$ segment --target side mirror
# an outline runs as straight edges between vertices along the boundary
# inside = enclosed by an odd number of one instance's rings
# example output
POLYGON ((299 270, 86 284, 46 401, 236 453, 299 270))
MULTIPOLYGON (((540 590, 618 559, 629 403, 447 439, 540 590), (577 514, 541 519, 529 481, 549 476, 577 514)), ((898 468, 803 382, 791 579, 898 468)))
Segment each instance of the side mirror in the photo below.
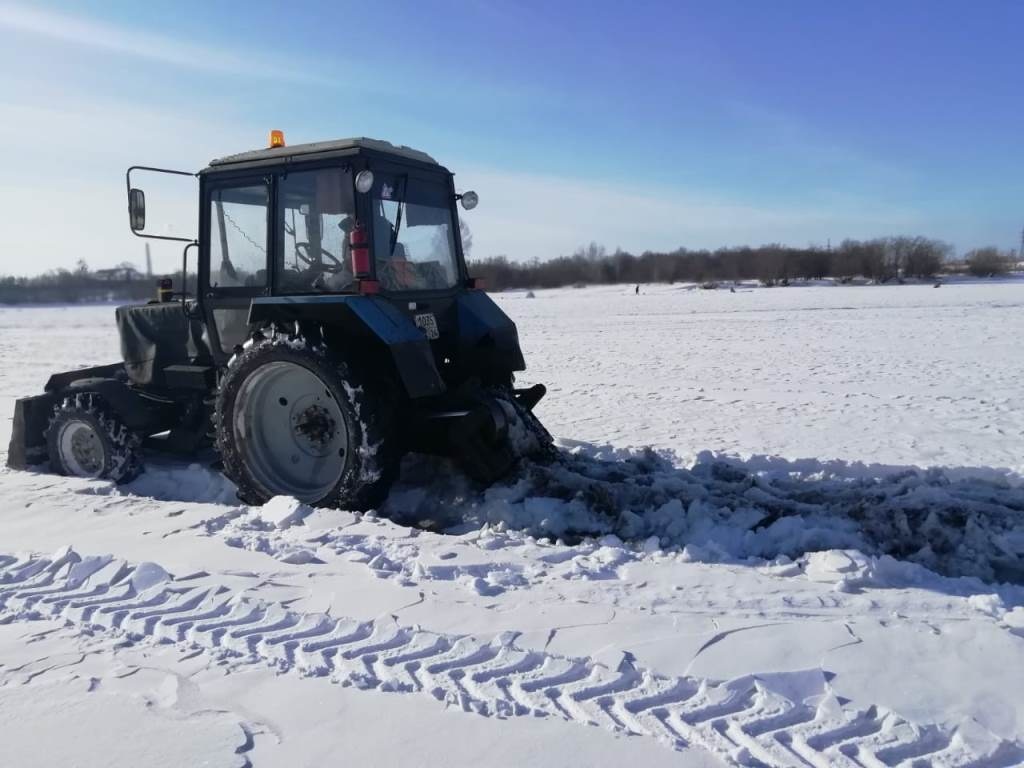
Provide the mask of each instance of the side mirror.
POLYGON ((463 208, 468 211, 473 209, 478 205, 479 199, 477 193, 474 191, 467 191, 460 196, 460 201, 463 208))
POLYGON ((136 188, 129 189, 129 207, 130 227, 135 232, 139 232, 145 229, 146 216, 145 203, 145 196, 143 190, 136 188))

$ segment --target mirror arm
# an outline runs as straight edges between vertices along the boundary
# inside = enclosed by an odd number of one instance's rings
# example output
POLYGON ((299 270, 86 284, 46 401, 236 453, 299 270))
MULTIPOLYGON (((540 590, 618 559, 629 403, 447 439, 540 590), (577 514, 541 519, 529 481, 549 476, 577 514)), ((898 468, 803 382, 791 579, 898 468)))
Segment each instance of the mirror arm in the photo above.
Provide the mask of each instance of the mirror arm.
MULTIPOLYGON (((126 186, 129 196, 132 188, 131 179, 131 173, 135 170, 184 176, 198 177, 198 173, 181 171, 145 166, 130 166, 126 172, 126 186)), ((195 242, 192 238, 146 234, 136 230, 130 226, 131 231, 134 235, 146 238, 191 243, 195 242)))

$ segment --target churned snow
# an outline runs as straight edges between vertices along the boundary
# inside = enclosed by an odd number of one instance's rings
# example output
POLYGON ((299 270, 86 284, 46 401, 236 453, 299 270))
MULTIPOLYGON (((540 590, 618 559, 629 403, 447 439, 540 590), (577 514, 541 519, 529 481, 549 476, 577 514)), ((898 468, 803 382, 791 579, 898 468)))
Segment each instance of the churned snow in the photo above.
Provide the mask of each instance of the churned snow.
MULTIPOLYGON (((257 509, 235 502, 231 484, 204 464, 157 459, 129 486, 2 470, 0 489, 0 753, 15 765, 320 765, 336 760, 431 765, 927 765, 1014 765, 1024 760, 1024 539, 1023 284, 983 283, 944 286, 832 287, 703 291, 686 286, 620 287, 514 293, 495 297, 518 324, 529 368, 520 380, 550 387, 537 412, 558 440, 563 458, 552 464, 526 464, 518 476, 481 491, 443 461, 410 456, 394 491, 378 514, 315 509, 282 496, 257 509)), ((112 307, 0 309, 0 408, 9 418, 15 397, 39 391, 50 372, 117 359, 112 307)))

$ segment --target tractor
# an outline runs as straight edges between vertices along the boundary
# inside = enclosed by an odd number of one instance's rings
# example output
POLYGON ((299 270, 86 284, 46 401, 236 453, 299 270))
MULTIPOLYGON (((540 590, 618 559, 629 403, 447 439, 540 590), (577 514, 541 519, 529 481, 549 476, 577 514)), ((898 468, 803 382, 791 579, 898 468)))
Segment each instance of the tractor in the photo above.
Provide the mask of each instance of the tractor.
POLYGON ((467 272, 457 209, 472 210, 479 200, 474 191, 456 192, 453 174, 424 152, 374 139, 357 138, 288 146, 280 132, 273 131, 270 146, 217 159, 197 173, 134 165, 126 174, 130 230, 138 236, 183 241, 181 292, 162 279, 156 300, 115 309, 122 361, 52 375, 42 394, 17 400, 7 465, 21 469, 46 462, 60 474, 127 482, 143 471, 145 454, 155 451, 194 456, 215 448, 222 471, 236 485, 241 502, 258 506, 276 495, 289 495, 311 505, 363 510, 379 506, 397 477, 404 454, 416 451, 449 457, 475 481, 487 485, 507 474, 522 458, 552 456, 552 438, 532 413, 545 387, 515 388, 514 375, 525 368, 515 325, 467 272), (142 172, 198 178, 198 236, 193 239, 146 232, 146 193, 132 183, 142 172), (197 259, 193 292, 187 291, 190 253, 197 259))

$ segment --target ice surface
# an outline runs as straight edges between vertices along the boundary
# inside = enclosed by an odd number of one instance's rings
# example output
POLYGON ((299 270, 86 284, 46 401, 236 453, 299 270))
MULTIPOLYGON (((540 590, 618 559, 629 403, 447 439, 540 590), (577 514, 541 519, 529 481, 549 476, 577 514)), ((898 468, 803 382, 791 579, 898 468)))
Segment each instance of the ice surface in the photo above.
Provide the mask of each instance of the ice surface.
MULTIPOLYGON (((1020 410, 1024 285, 978 284, 943 287, 803 288, 721 292, 655 285, 639 298, 619 287, 496 296, 518 323, 530 369, 520 383, 544 382, 551 392, 537 409, 567 455, 561 463, 529 466, 518 479, 481 491, 443 462, 411 458, 380 515, 310 509, 288 499, 251 509, 234 501, 232 486, 206 464, 159 460, 127 487, 0 469, 0 735, 18 765, 85 764, 318 765, 338 758, 370 764, 529 765, 788 765, 799 759, 839 765, 852 753, 837 736, 846 726, 882 764, 1011 765, 1024 761, 1024 587, 1020 586, 1024 411, 1020 410), (194 739, 174 739, 163 717, 198 727, 194 739), (307 650, 327 629, 333 639, 319 651, 307 650), (117 719, 116 751, 102 726, 117 719), (324 677, 295 675, 301 660, 324 677)), ((0 310, 0 411, 9 417, 15 396, 39 391, 50 372, 117 359, 110 307, 0 310)))
MULTIPOLYGON (((74 579, 57 578, 48 592, 51 602, 28 614, 16 606, 33 590, 9 589, 0 594, 0 609, 9 621, 63 616, 81 630, 105 631, 122 644, 160 640, 198 649, 240 675, 253 665, 272 666, 281 672, 328 678, 343 686, 401 695, 427 695, 452 707, 487 718, 550 718, 655 739, 690 756, 698 749, 732 764, 787 764, 792 746, 814 765, 831 762, 852 751, 870 764, 890 764, 898 754, 940 765, 955 765, 1024 756, 1024 748, 985 726, 989 711, 967 726, 971 739, 958 738, 959 730, 943 724, 918 723, 878 706, 861 709, 835 694, 833 675, 820 667, 781 669, 719 681, 701 676, 664 676, 639 666, 633 654, 626 653, 613 665, 599 658, 575 658, 518 646, 519 632, 502 631, 487 637, 444 634, 402 624, 393 614, 369 621, 294 612, 281 603, 265 602, 239 593, 224 600, 229 589, 211 579, 185 590, 172 580, 125 598, 114 583, 94 581, 94 594, 83 598, 74 579), (85 604, 97 607, 89 615, 70 610, 85 604), (874 738, 879 723, 887 738, 874 738), (174 625, 185 632, 167 632, 174 625)), ((183 675, 165 675, 151 698, 156 708, 182 714, 209 713, 201 687, 183 675)), ((82 657, 52 661, 38 673, 80 665, 82 657)), ((235 754, 251 751, 252 727, 241 723, 242 741, 235 754)), ((735 631, 717 634, 697 651, 696 658, 735 631)), ((31 700, 54 698, 57 694, 44 690, 31 700)), ((213 743, 196 746, 205 755, 217 748, 213 743)), ((91 678, 86 693, 94 693, 101 679, 91 678)), ((149 573, 155 567, 145 563, 138 568, 149 573)), ((69 708, 81 706, 74 696, 69 708)), ((23 675, 26 664, 13 669, 23 675)))

